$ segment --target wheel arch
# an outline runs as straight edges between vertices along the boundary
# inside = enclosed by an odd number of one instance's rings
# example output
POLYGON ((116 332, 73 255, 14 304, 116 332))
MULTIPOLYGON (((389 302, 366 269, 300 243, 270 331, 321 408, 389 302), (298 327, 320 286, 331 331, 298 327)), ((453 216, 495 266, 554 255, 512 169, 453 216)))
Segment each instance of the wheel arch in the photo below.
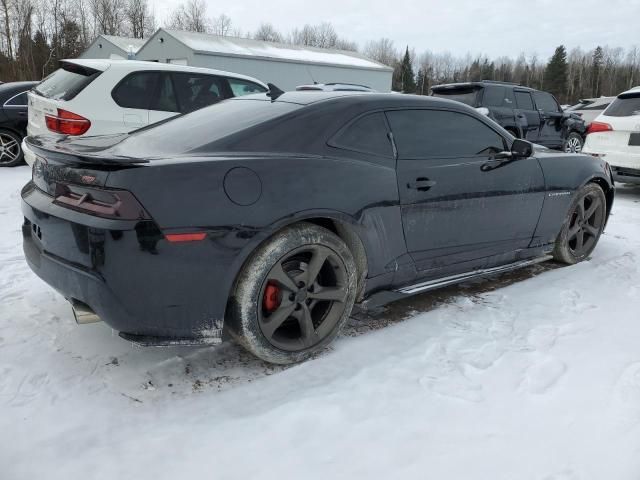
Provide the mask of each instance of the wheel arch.
POLYGON ((588 180, 585 185, 592 183, 596 184, 601 187, 605 195, 606 201, 606 208, 607 222, 611 212, 613 204, 615 192, 615 189, 612 184, 602 177, 596 176, 588 180))

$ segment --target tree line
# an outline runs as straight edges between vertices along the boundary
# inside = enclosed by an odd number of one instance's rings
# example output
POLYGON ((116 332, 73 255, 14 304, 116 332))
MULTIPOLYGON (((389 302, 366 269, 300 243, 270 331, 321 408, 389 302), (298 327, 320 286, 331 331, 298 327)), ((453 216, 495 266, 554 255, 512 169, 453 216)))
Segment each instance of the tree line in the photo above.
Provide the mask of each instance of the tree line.
MULTIPOLYGON (((309 24, 283 33, 269 23, 264 23, 254 32, 241 31, 227 15, 209 16, 204 0, 188 0, 171 11, 163 25, 169 28, 233 36, 300 45, 356 51, 394 69, 392 90, 427 95, 433 85, 444 83, 485 80, 501 80, 550 91, 563 103, 572 103, 580 98, 614 95, 640 83, 640 50, 636 47, 628 48, 598 47, 592 50, 573 49, 569 51, 561 44, 548 61, 523 53, 516 58, 502 57, 491 59, 486 56, 455 56, 449 53, 435 53, 427 50, 417 55, 415 48, 397 49, 392 40, 385 38, 368 42, 362 46, 339 35, 331 23, 309 24)), ((0 0, 0 81, 39 80, 56 69, 60 59, 78 57, 98 34, 146 38, 157 29, 158 23, 147 0, 0 0)))

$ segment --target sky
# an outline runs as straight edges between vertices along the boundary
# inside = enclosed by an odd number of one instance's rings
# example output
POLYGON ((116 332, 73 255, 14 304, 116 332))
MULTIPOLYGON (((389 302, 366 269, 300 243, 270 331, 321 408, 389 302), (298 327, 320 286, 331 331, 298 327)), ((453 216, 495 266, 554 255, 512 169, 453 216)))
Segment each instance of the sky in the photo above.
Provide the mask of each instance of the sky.
MULTIPOLYGON (((340 36, 358 43, 361 48, 368 41, 385 37, 390 38, 398 49, 414 48, 418 55, 427 50, 437 53, 450 52, 455 55, 482 54, 495 58, 504 55, 514 57, 523 52, 545 58, 550 56, 558 44, 564 44, 569 49, 576 47, 591 49, 598 45, 629 47, 640 44, 640 31, 637 20, 640 16, 640 0, 536 0, 525 2, 518 0, 488 0, 482 1, 460 0, 368 0, 364 1, 336 0, 307 1, 301 0, 243 0, 236 2, 224 2, 205 0, 210 18, 224 13, 232 19, 234 29, 252 32, 263 22, 269 22, 284 34, 307 23, 315 24, 325 21, 331 22, 340 36)), ((182 0, 149 0, 160 25, 182 0)))

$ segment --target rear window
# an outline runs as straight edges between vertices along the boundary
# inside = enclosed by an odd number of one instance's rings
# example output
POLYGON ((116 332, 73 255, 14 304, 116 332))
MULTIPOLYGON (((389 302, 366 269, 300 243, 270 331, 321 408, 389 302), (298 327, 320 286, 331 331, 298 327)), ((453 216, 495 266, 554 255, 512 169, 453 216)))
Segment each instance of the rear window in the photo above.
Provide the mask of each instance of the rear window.
POLYGON ((140 140, 135 144, 144 149, 144 153, 151 156, 169 155, 173 152, 183 152, 192 151, 228 136, 267 121, 289 113, 301 107, 297 104, 249 99, 241 97, 237 99, 230 99, 185 115, 181 115, 168 121, 149 126, 132 133, 132 137, 136 137, 140 140))
POLYGON ((470 88, 442 89, 434 90, 433 96, 443 98, 460 102, 470 106, 475 107, 477 102, 478 88, 468 87, 470 88))
POLYGON ((103 72, 74 64, 63 64, 62 68, 57 70, 48 76, 33 89, 34 92, 43 97, 58 100, 70 100, 80 93, 89 84, 103 72))
POLYGON ((608 116, 619 117, 635 116, 640 115, 640 94, 630 94, 632 95, 623 96, 616 98, 605 111, 604 115, 608 116))

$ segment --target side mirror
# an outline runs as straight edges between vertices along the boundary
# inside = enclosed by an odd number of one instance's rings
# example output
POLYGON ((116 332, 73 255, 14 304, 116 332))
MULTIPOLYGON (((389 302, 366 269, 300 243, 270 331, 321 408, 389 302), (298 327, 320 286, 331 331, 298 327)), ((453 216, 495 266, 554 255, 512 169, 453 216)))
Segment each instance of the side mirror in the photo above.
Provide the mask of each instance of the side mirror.
POLYGON ((529 142, 525 140, 519 139, 515 139, 511 147, 511 152, 514 158, 526 158, 532 156, 533 152, 533 145, 529 142))

